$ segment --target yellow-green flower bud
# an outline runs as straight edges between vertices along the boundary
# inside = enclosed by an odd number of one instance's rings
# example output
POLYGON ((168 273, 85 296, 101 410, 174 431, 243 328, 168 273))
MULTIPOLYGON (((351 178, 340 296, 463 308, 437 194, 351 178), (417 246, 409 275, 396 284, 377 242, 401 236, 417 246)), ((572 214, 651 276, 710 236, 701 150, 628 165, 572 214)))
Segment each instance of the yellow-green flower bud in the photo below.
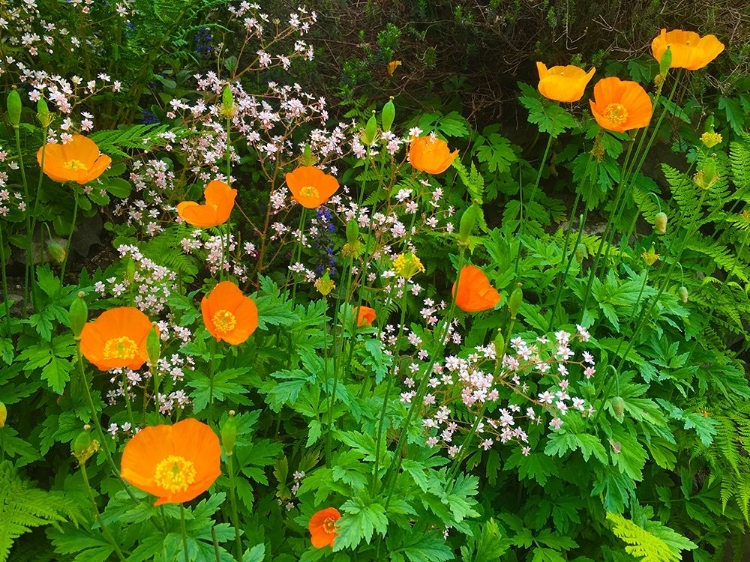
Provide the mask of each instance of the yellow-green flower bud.
POLYGON ((4 427, 7 419, 8 414, 7 412, 7 408, 3 402, 0 402, 0 429, 4 427))
POLYGON ((98 451, 99 447, 99 442, 91 438, 90 433, 90 426, 86 425, 83 430, 75 439, 73 443, 73 454, 80 464, 84 464, 90 457, 98 451))
POLYGON ((407 254, 399 254, 395 259, 393 263, 393 268, 397 275, 406 279, 409 279, 419 272, 425 272, 425 269, 420 259, 413 253, 407 254))
POLYGON ((323 296, 327 296, 335 288, 335 284, 330 278, 329 271, 326 271, 324 275, 315 282, 315 287, 323 296))
POLYGON ((511 318, 515 319, 520 309, 523 302, 523 295, 520 282, 517 287, 513 291, 510 296, 508 302, 508 306, 511 314, 511 318))
POLYGON ((359 237, 359 228, 358 224, 356 220, 353 219, 347 222, 346 229, 346 236, 348 244, 353 244, 358 241, 359 237))
POLYGON ((678 295, 683 303, 687 303, 688 302, 689 294, 688 289, 684 286, 680 286, 678 289, 678 295))
POLYGON ((667 216, 664 212, 660 212, 655 215, 654 222, 654 231, 658 234, 665 234, 668 220, 667 216))
POLYGON ((494 341, 494 347, 497 361, 502 361, 502 357, 501 355, 505 349, 505 340, 501 332, 499 330, 494 341))
POLYGON ((51 125, 53 119, 49 111, 48 106, 46 102, 42 97, 37 102, 37 118, 42 127, 47 128, 51 125))
POLYGON ((303 150, 302 161, 304 166, 315 166, 316 160, 312 153, 310 145, 306 144, 303 150))
POLYGON ((59 265, 63 263, 65 259, 66 255, 65 250, 61 244, 53 240, 47 241, 47 252, 50 260, 59 265))
POLYGON ((226 85, 222 92, 222 112, 225 117, 231 117, 234 113, 234 109, 233 94, 230 86, 226 85))
POLYGON ((71 329, 76 339, 80 339, 80 335, 88 319, 88 310, 83 291, 79 291, 77 296, 73 301, 69 309, 69 317, 71 329))
POLYGON ((616 418, 621 422, 624 420, 625 403, 622 397, 617 396, 612 399, 612 408, 616 418))
POLYGON ((18 128, 21 120, 22 102, 18 90, 12 89, 8 94, 6 103, 8 119, 10 123, 14 128, 18 128))
POLYGON ((586 258, 588 257, 588 252, 587 248, 584 243, 579 243, 576 248, 575 255, 577 260, 579 264, 586 258))
POLYGON ((377 131, 377 121, 374 114, 369 119, 365 127, 363 139, 368 147, 374 142, 377 131))
POLYGON ((395 106, 393 102, 393 97, 391 97, 388 102, 384 105, 381 116, 382 122, 382 126, 384 131, 390 131, 392 125, 395 118, 395 106))
POLYGON ((465 210, 460 219, 458 241, 460 245, 468 245, 469 238, 471 236, 482 211, 480 207, 476 204, 473 204, 465 210))
POLYGON ((228 457, 232 455, 236 440, 237 432, 237 424, 235 418, 235 410, 229 410, 227 418, 222 425, 221 432, 222 443, 226 456, 228 457))
POLYGON ((153 370, 156 366, 160 357, 161 343, 159 335, 155 327, 152 327, 146 338, 146 348, 149 359, 149 364, 153 370))
POLYGON ((660 74, 664 77, 671 66, 673 57, 671 50, 672 49, 668 47, 662 56, 659 62, 660 70, 660 74))
POLYGON ((130 286, 134 285, 135 279, 135 271, 136 267, 135 262, 131 259, 129 259, 126 264, 126 278, 130 286))

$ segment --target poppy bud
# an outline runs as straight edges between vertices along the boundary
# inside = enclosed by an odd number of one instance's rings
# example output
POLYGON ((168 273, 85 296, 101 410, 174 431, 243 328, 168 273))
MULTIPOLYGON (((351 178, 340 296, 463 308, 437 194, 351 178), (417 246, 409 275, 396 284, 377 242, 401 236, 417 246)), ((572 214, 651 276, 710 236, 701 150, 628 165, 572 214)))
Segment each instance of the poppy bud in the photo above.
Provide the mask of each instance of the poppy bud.
POLYGON ((625 404, 623 398, 619 396, 617 396, 612 399, 612 408, 616 418, 621 422, 622 422, 624 418, 625 404))
POLYGON ((663 212, 660 212, 655 215, 654 224, 654 231, 658 234, 665 234, 666 232, 667 223, 668 219, 667 215, 663 212))
POLYGON ((234 112, 234 98, 232 95, 232 87, 231 89, 228 84, 224 86, 224 90, 221 94, 221 109, 225 116, 231 117, 234 112))
POLYGON ((688 290, 685 286, 680 286, 678 289, 678 294, 680 298, 683 303, 687 303, 689 295, 688 290))
POLYGON ((53 240, 47 241, 47 252, 50 260, 58 264, 62 264, 64 262, 66 255, 65 249, 63 248, 61 244, 53 240))
POLYGON ((16 89, 12 89, 8 94, 6 103, 8 119, 11 125, 15 128, 19 127, 21 118, 22 106, 20 95, 16 89))
POLYGON ((358 224, 356 220, 353 219, 347 222, 346 229, 346 236, 348 244, 353 244, 357 242, 359 238, 359 228, 358 224))
POLYGON ((232 455, 236 440, 237 432, 237 424, 235 418, 235 411, 231 409, 228 413, 228 417, 221 426, 221 433, 222 443, 226 456, 228 457, 232 455))
POLYGON ((73 454, 80 464, 84 464, 92 455, 98 451, 99 446, 99 442, 90 438, 90 425, 85 425, 83 430, 75 439, 73 443, 73 454))
POLYGON ((156 329, 152 327, 146 339, 146 348, 149 359, 149 365, 153 368, 155 367, 160 357, 160 347, 161 347, 159 334, 156 329))
POLYGON ((377 130, 377 123, 374 113, 369 119, 365 127, 363 139, 368 146, 372 145, 374 141, 377 130))
POLYGON ((516 287, 510 295, 510 297, 508 300, 508 308, 510 311, 510 317, 515 318, 523 303, 523 291, 521 291, 521 285, 519 282, 518 287, 516 287))
POLYGON ((709 158, 704 161, 702 168, 694 176, 694 181, 699 188, 706 190, 714 186, 719 179, 719 175, 716 168, 716 162, 713 158, 709 158))
POLYGON ((132 260, 128 260, 126 267, 126 278, 130 286, 132 286, 134 282, 135 272, 135 262, 132 260))
POLYGON ((588 257, 588 252, 587 248, 584 243, 579 243, 576 248, 575 254, 576 258, 580 265, 584 259, 588 257))
POLYGON ((647 266, 651 266, 660 259, 660 255, 656 253, 653 246, 652 246, 651 250, 642 253, 641 256, 646 264, 647 266))
POLYGON ((392 125, 395 118, 395 106, 393 102, 393 97, 391 97, 388 102, 384 106, 381 115, 382 122, 382 126, 384 131, 390 131, 392 125))
POLYGON ((44 128, 48 128, 52 122, 52 118, 49 111, 48 106, 46 102, 43 98, 40 98, 37 103, 37 118, 40 123, 44 128))
POLYGON ((495 338, 494 343, 494 347, 497 360, 502 360, 501 354, 505 351, 505 341, 502 333, 498 331, 498 333, 495 338))
POLYGON ((0 402, 0 429, 4 427, 7 419, 7 408, 3 402, 0 402))
POLYGON ((309 144, 306 144, 303 151, 302 161, 304 166, 314 166, 316 162, 312 154, 311 148, 309 144))
POLYGON ((481 208, 477 204, 473 204, 465 210, 461 217, 460 222, 458 239, 460 245, 468 245, 468 241, 471 235, 481 212, 481 208))
POLYGON ((88 310, 87 305, 84 299, 85 294, 83 291, 79 291, 77 296, 73 301, 69 309, 69 315, 70 325, 76 339, 80 339, 80 335, 88 319, 88 310))

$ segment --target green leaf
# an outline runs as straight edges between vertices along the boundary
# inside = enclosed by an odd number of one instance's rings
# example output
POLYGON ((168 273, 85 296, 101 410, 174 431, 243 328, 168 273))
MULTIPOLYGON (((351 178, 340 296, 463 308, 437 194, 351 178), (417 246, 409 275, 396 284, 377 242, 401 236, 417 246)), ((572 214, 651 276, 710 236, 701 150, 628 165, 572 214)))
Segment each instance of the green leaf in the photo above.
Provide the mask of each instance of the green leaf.
POLYGON ((455 559, 452 550, 443 537, 434 531, 427 532, 423 529, 415 528, 411 535, 403 541, 402 546, 395 548, 389 548, 390 558, 392 561, 399 560, 407 560, 410 562, 443 562, 455 559))
POLYGON ((344 503, 341 508, 345 515, 338 521, 338 531, 339 535, 336 539, 333 550, 337 552, 346 548, 355 548, 363 539, 369 544, 375 531, 384 536, 388 526, 388 520, 385 514, 385 509, 380 503, 371 503, 367 504, 360 498, 354 498, 344 503))
POLYGON ((557 137, 568 129, 574 129, 577 125, 573 116, 559 105, 544 98, 539 94, 537 90, 526 84, 519 82, 518 85, 522 91, 522 95, 519 99, 520 103, 529 110, 528 122, 538 125, 539 132, 547 133, 553 138, 557 137))
POLYGON ((55 393, 62 394, 66 384, 70 379, 70 373, 73 367, 70 361, 53 356, 48 364, 42 369, 41 378, 46 381, 55 393))
POLYGON ((476 152, 478 161, 485 164, 487 169, 491 173, 505 173, 510 171, 510 165, 518 160, 517 156, 513 150, 510 140, 496 133, 492 133, 486 138, 486 142, 479 147, 476 152))
POLYGON ((506 471, 517 467, 520 480, 536 480, 541 486, 545 486, 549 477, 558 475, 558 464, 547 456, 545 454, 532 452, 528 457, 523 455, 517 451, 510 455, 504 467, 506 471))

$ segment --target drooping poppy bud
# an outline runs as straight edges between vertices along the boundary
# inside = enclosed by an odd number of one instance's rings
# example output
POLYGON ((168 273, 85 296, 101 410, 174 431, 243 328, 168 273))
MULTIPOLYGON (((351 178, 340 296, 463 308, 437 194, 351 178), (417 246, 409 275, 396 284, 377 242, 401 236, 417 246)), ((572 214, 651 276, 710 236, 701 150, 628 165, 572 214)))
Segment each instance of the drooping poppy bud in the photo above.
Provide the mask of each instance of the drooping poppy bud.
POLYGON ((683 303, 687 303, 689 298, 689 294, 688 289, 684 286, 680 286, 678 289, 678 295, 683 303))
POLYGON ((510 296, 508 302, 508 306, 511 314, 511 318, 515 319, 522 305, 523 301, 523 295, 520 282, 517 287, 513 291, 510 296))
POLYGON ((390 131, 395 118, 395 106, 393 102, 393 97, 391 97, 388 102, 384 106, 381 114, 382 126, 384 131, 390 131))
POLYGON ((615 396, 612 400, 612 408, 615 415, 618 421, 622 422, 624 418, 625 404, 623 398, 619 396, 615 396))
POLYGON ((665 234, 668 220, 667 216, 664 212, 660 212, 655 215, 654 222, 654 231, 658 234, 665 234))
POLYGON ((460 245, 468 245, 468 242, 481 213, 481 209, 477 204, 473 204, 466 209, 462 215, 460 220, 458 240, 460 245))
POLYGON ((365 127, 364 132, 363 139, 368 147, 369 146, 372 145, 375 139, 375 136, 377 132, 377 121, 374 113, 369 119, 365 127))
POLYGON ((18 128, 21 120, 22 104, 19 92, 16 89, 12 89, 8 94, 6 103, 8 119, 10 123, 14 128, 18 128))
POLYGON ((222 425, 221 430, 222 445, 227 458, 233 454, 233 449, 235 445, 237 433, 237 425, 235 417, 235 410, 229 410, 227 418, 222 425))
POLYGON ((69 317, 71 329, 76 339, 80 339, 81 333, 88 319, 88 310, 87 305, 84 299, 85 294, 83 291, 79 291, 77 297, 73 301, 69 309, 69 317))
POLYGON ((587 248, 584 243, 579 243, 576 248, 575 255, 577 260, 579 264, 586 258, 588 257, 588 252, 587 248))
POLYGON ((48 106, 46 102, 43 98, 40 98, 37 103, 37 118, 39 122, 43 128, 48 128, 51 124, 53 119, 49 111, 48 106))

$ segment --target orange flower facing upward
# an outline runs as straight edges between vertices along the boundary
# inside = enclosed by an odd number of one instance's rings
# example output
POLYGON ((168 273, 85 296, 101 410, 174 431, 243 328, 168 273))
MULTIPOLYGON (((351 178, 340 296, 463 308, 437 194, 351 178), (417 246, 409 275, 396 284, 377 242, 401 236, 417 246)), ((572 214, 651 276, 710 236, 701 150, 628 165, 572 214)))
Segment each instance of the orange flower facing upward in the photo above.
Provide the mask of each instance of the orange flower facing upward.
POLYGON ((137 488, 157 497, 156 506, 169 503, 182 503, 193 499, 208 489, 221 473, 220 466, 221 449, 218 437, 209 426, 194 419, 187 419, 172 425, 162 425, 147 427, 138 432, 126 445, 122 456, 121 469, 122 478, 137 488))
POLYGON ((466 312, 478 312, 493 309, 500 301, 500 296, 497 290, 491 286, 487 277, 478 267, 471 265, 467 265, 462 268, 457 282, 458 286, 458 291, 456 291, 456 284, 453 285, 452 292, 457 306, 466 312))
POLYGON ((61 182, 74 181, 81 185, 85 184, 99 177, 113 161, 109 156, 100 154, 99 149, 95 142, 84 136, 76 134, 71 141, 65 144, 48 144, 37 151, 37 160, 41 167, 43 163, 43 172, 52 180, 61 182), (44 152, 44 162, 41 161, 44 152))
POLYGON ((694 32, 679 30, 667 31, 663 28, 660 34, 652 42, 652 53, 658 63, 669 47, 672 54, 671 68, 683 68, 689 70, 697 70, 706 66, 712 61, 724 50, 725 46, 713 34, 702 37, 694 32))
POLYGON ((229 281, 219 282, 210 294, 202 299, 201 308, 204 323, 209 332, 219 341, 223 340, 232 345, 239 345, 248 339, 258 326, 258 310, 254 301, 244 295, 236 285, 229 281))
POLYGON ((571 65, 565 66, 555 66, 548 69, 544 63, 536 62, 540 80, 538 87, 539 92, 548 99, 563 102, 575 102, 581 99, 587 85, 595 72, 595 68, 593 68, 587 73, 582 69, 576 66, 571 65))
POLYGON ((204 191, 205 205, 200 205, 193 201, 180 202, 177 206, 178 215, 187 223, 198 228, 207 228, 222 225, 229 219, 235 202, 237 191, 222 181, 214 180, 207 185, 204 191))
POLYGON ((303 207, 311 209, 316 208, 326 203, 329 199, 339 188, 339 184, 335 177, 326 173, 314 166, 300 166, 292 172, 286 174, 286 181, 295 201, 301 204, 303 207))
POLYGON ((446 142, 431 135, 413 139, 410 146, 408 157, 410 164, 416 169, 434 175, 444 172, 453 162, 458 154, 458 149, 451 153, 446 142))
POLYGON ((652 115, 652 102, 645 90, 637 82, 623 81, 615 77, 601 79, 594 87, 594 100, 590 100, 591 110, 597 122, 601 127, 610 131, 621 132, 648 126, 652 115))
POLYGON ((152 328, 152 323, 146 315, 135 307, 121 307, 105 311, 95 321, 87 322, 80 334, 81 353, 100 370, 108 370, 118 368, 127 368, 135 370, 140 369, 148 359, 146 344, 147 337, 152 328))
POLYGON ((376 318, 376 313, 374 309, 366 306, 360 306, 359 311, 358 309, 357 327, 360 327, 366 325, 368 326, 372 324, 376 318))
POLYGON ((326 546, 333 547, 335 539, 338 535, 336 532, 336 522, 341 518, 341 514, 336 508, 330 507, 317 512, 310 519, 308 526, 311 536, 312 545, 316 548, 322 548, 326 546))

